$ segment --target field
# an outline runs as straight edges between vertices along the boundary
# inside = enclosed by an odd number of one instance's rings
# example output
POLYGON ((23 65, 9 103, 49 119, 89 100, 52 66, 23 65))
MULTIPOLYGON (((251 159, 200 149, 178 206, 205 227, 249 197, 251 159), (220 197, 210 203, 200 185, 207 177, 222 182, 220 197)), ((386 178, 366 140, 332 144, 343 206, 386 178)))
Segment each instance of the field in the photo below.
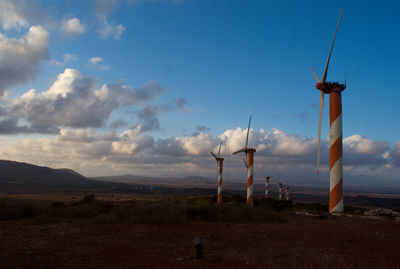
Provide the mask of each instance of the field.
POLYGON ((262 199, 256 200, 253 208, 249 209, 244 206, 244 199, 239 196, 224 197, 224 206, 217 207, 214 196, 177 197, 150 199, 146 196, 142 199, 123 199, 117 195, 112 195, 113 199, 100 199, 101 196, 87 195, 79 198, 66 201, 24 200, 2 199, 0 205, 0 268, 400 268, 400 222, 394 218, 367 217, 363 215, 364 207, 347 207, 345 216, 332 216, 326 213, 326 205, 315 203, 294 205, 290 202, 267 201, 262 199), (204 259, 195 259, 194 240, 196 236, 204 237, 204 259))

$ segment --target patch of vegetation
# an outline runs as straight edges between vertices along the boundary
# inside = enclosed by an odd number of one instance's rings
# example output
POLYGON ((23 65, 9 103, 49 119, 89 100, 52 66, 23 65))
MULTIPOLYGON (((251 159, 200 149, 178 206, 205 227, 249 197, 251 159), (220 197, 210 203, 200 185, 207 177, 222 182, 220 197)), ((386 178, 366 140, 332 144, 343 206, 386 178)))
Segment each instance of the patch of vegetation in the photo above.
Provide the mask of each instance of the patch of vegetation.
POLYGON ((17 219, 32 218, 40 214, 42 210, 42 208, 26 203, 21 204, 13 203, 7 200, 3 199, 1 200, 0 201, 0 220, 12 220, 17 219))
MULTIPOLYGON (((25 218, 38 219, 49 221, 64 221, 74 219, 90 219, 98 221, 113 221, 143 223, 155 223, 159 224, 180 223, 194 221, 217 222, 245 223, 252 222, 259 222, 282 221, 282 217, 281 212, 304 212, 322 215, 327 215, 328 209, 328 205, 317 203, 297 203, 295 204, 291 201, 280 201, 272 199, 256 198, 252 208, 246 207, 246 199, 240 195, 227 196, 223 196, 221 205, 216 205, 216 196, 193 196, 164 199, 153 201, 133 201, 125 203, 116 203, 100 200, 92 193, 83 197, 80 202, 70 203, 54 202, 40 205, 33 203, 30 204, 13 202, 5 200, 0 200, 0 220, 21 219, 25 218)), ((345 206, 345 213, 352 214, 363 214, 364 209, 357 207, 345 206)))
POLYGON ((324 213, 328 212, 329 208, 329 206, 325 204, 317 203, 296 203, 293 209, 298 212, 320 213, 324 213))
POLYGON ((82 204, 91 204, 97 201, 96 196, 94 194, 90 194, 85 196, 84 196, 82 200, 79 202, 82 204))

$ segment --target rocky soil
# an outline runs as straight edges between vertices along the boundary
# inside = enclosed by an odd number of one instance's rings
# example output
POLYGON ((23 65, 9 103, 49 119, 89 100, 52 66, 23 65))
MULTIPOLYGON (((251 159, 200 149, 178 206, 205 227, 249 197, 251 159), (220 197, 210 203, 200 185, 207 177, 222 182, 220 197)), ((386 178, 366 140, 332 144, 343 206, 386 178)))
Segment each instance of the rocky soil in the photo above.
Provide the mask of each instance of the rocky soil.
POLYGON ((64 222, 46 223, 39 220, 18 220, 0 221, 0 268, 336 268, 400 268, 400 221, 388 219, 369 219, 361 217, 331 217, 325 218, 287 214, 282 213, 278 221, 254 223, 194 222, 175 224, 146 224, 122 222, 110 222, 95 220, 73 220, 64 222), (197 235, 204 238, 204 258, 200 260, 195 259, 194 239, 197 235))

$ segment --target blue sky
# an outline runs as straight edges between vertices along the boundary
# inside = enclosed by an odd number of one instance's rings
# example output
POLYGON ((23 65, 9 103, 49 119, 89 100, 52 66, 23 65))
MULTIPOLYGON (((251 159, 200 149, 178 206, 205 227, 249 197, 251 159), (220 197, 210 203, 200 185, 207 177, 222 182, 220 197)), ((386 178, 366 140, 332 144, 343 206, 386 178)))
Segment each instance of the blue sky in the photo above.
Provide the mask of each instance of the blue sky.
MULTIPOLYGON (((86 175, 133 173, 155 175, 180 175, 199 174, 213 177, 215 168, 208 155, 221 138, 227 140, 223 153, 227 155, 243 143, 230 135, 242 137, 245 131, 249 115, 253 114, 251 145, 260 148, 260 163, 271 168, 272 172, 287 171, 288 175, 299 173, 306 179, 320 180, 311 175, 315 170, 315 143, 319 95, 309 65, 321 76, 341 8, 344 13, 329 66, 328 81, 343 81, 347 72, 347 88, 343 93, 343 136, 348 159, 344 174, 355 183, 361 183, 364 177, 370 183, 378 176, 388 184, 399 186, 400 165, 399 118, 400 93, 397 82, 399 71, 399 4, 394 1, 373 2, 369 1, 246 1, 169 0, 17 1, 1 0, 0 31, 3 37, 0 55, 4 66, 0 68, 0 78, 10 76, 6 64, 17 67, 13 75, 17 79, 1 84, 2 100, 0 114, 0 157, 55 167, 71 167, 86 175), (24 54, 13 50, 10 39, 22 40, 32 27, 41 27, 40 36, 43 41, 37 51, 24 54), (99 97, 98 91, 102 86, 109 87, 122 79, 125 86, 114 86, 115 93, 99 97), (56 98, 44 93, 54 86, 53 91, 66 93, 56 98), (22 95, 34 88, 36 93, 22 100, 22 95), (91 106, 82 106, 94 98, 101 98, 91 106), (73 113, 80 109, 85 117, 78 117, 73 113), (54 109, 53 113, 41 114, 48 107, 54 109), (121 98, 104 104, 104 98, 121 98), (35 150, 25 153, 24 147, 35 150)), ((328 99, 326 95, 322 134, 324 139, 328 139, 328 99)), ((232 157, 231 170, 245 172, 239 159, 232 157)), ((329 159, 322 157, 323 166, 329 159)))

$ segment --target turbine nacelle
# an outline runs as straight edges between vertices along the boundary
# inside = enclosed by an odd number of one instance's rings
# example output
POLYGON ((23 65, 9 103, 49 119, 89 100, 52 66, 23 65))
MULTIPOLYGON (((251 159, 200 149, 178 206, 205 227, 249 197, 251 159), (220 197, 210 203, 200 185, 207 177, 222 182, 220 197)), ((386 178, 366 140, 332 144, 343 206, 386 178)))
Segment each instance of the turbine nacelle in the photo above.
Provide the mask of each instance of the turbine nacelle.
POLYGON ((218 161, 222 161, 225 159, 223 158, 219 157, 212 152, 210 152, 213 157, 218 161))
POLYGON ((331 92, 339 92, 343 91, 346 87, 346 85, 345 84, 341 84, 337 82, 324 82, 326 83, 321 82, 317 82, 315 86, 317 90, 319 90, 325 93, 325 94, 329 94, 331 92))

